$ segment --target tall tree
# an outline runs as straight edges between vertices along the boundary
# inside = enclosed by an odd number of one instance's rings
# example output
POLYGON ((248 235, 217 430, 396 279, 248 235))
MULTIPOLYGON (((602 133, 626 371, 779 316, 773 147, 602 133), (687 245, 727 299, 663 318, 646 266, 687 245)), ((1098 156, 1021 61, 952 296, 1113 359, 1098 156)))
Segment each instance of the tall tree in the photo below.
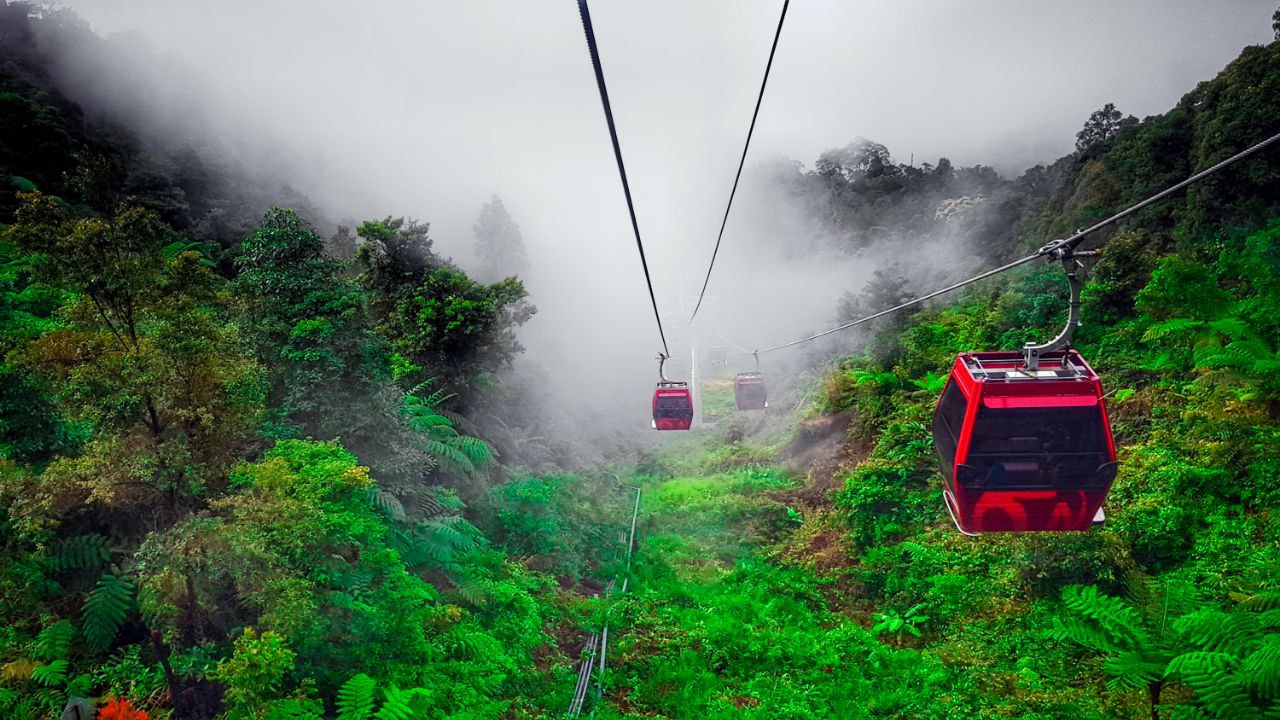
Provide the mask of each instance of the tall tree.
MULTIPOLYGON (((151 211, 129 207, 110 219, 75 217, 61 201, 36 193, 23 194, 16 224, 6 230, 9 241, 36 257, 37 276, 46 283, 72 291, 74 297, 62 313, 63 322, 16 353, 19 363, 54 386, 53 398, 63 416, 89 424, 95 435, 78 457, 57 460, 44 472, 48 482, 72 493, 89 492, 91 500, 109 507, 151 512, 158 502, 173 514, 220 483, 245 446, 256 423, 262 399, 260 368, 243 346, 236 329, 219 319, 223 298, 208 259, 180 239, 151 211)), ((130 519, 117 511, 107 521, 125 531, 130 519)))
POLYGON ((1076 152, 1085 153, 1090 149, 1115 137, 1122 127, 1137 123, 1137 119, 1131 115, 1127 117, 1111 103, 1107 103, 1100 109, 1093 112, 1076 136, 1076 152))
POLYGON ((527 252, 519 226, 513 220, 500 197, 495 194, 490 201, 483 205, 478 218, 473 225, 473 231, 476 238, 476 251, 483 263, 483 280, 496 281, 512 276, 524 274, 528 268, 527 252))
POLYGON ((324 240, 293 210, 273 208, 264 215, 261 226, 241 244, 237 264, 240 271, 233 285, 245 319, 245 331, 254 341, 260 360, 270 368, 272 406, 278 408, 284 420, 297 424, 310 436, 326 439, 350 434, 354 408, 377 394, 372 387, 388 376, 378 340, 368 326, 363 292, 354 282, 343 277, 344 263, 324 256, 324 240))
POLYGON ((433 252, 425 226, 399 219, 362 223, 358 231, 364 242, 356 256, 361 282, 370 292, 376 330, 391 343, 393 372, 406 390, 434 376, 447 387, 464 392, 481 373, 503 366, 522 350, 514 331, 537 311, 529 302, 522 283, 513 276, 488 285, 476 281, 433 252))

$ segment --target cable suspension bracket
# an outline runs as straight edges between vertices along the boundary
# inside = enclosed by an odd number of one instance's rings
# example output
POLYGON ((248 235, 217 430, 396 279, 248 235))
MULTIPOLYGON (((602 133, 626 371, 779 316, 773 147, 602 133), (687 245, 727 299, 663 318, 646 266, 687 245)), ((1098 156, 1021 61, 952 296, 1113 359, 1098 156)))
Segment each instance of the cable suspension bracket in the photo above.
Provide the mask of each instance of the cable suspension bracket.
POLYGON ((1068 348, 1074 332, 1080 324, 1081 304, 1081 293, 1083 285, 1082 271, 1084 266, 1079 257, 1099 257, 1102 250, 1076 251, 1071 244, 1056 241, 1041 248, 1038 253, 1060 261, 1069 287, 1068 317, 1065 326, 1056 337, 1044 343, 1027 342, 1022 350, 1026 371, 1033 372, 1038 370, 1042 354, 1068 348))

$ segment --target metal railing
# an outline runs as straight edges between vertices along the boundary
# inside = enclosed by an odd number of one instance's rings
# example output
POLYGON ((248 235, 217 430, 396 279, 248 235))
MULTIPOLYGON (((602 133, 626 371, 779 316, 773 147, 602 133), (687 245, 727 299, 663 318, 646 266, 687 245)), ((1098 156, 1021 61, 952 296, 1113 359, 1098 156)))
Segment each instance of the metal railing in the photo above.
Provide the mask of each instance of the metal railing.
MULTIPOLYGON (((584 646, 577 676, 577 683, 574 696, 567 713, 568 717, 580 717, 585 704, 588 691, 594 689, 593 705, 590 717, 594 717, 595 712, 594 705, 603 695, 603 678, 606 666, 609 630, 609 610, 606 614, 601 631, 590 636, 584 646)), ((628 543, 622 580, 619 594, 625 594, 628 586, 631 562, 635 547, 635 535, 641 496, 641 488, 636 486, 620 484, 619 487, 635 491, 635 499, 628 537, 628 543)), ((615 577, 606 587, 604 593, 606 598, 611 597, 618 586, 615 577)))

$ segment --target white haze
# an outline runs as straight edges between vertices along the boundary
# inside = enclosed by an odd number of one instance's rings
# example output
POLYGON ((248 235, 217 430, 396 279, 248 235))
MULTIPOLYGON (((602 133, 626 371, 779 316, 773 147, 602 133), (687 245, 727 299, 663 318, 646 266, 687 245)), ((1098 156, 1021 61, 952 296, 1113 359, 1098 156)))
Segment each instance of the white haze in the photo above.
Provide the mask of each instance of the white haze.
MULTIPOLYGON (((471 257, 471 226, 482 203, 497 192, 522 228, 533 266, 527 283, 539 312, 523 333, 530 361, 608 415, 642 423, 659 343, 574 2, 424 2, 72 0, 65 3, 100 33, 155 58, 145 69, 104 67, 92 57, 67 56, 66 74, 81 81, 79 92, 151 134, 191 140, 241 162, 268 167, 332 218, 357 220, 402 214, 430 222, 437 249, 467 265, 471 257)), ((751 152, 755 162, 779 155, 811 164, 821 151, 863 136, 886 145, 900 161, 988 164, 1008 175, 1071 151, 1075 132, 1089 113, 1108 101, 1137 116, 1164 112, 1198 81, 1211 77, 1247 44, 1267 42, 1275 0, 1136 0, 939 2, 800 0, 792 4, 751 152)), ((624 3, 595 0, 593 15, 641 226, 673 353, 688 359, 688 315, 715 238, 780 7, 778 0, 624 3)), ((788 252, 805 222, 758 188, 740 197, 710 292, 721 300, 707 312, 734 341, 752 348, 781 342, 830 324, 839 295, 859 287, 874 267, 820 254, 788 252)))

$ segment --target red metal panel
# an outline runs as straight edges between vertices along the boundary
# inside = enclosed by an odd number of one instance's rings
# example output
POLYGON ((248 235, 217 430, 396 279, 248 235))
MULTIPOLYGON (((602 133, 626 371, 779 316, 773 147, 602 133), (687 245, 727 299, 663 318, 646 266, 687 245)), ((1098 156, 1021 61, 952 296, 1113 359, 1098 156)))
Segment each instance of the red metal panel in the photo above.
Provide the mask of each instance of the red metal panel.
POLYGON ((1097 405, 1099 398, 1095 395, 1057 395, 1051 396, 1033 395, 1013 396, 1009 395, 1003 396, 986 393, 983 400, 983 406, 994 409, 1064 407, 1091 407, 1097 405))
POLYGON ((957 497, 958 520, 962 530, 973 533, 1044 531, 1080 531, 1089 529, 1107 494, 1107 488, 1075 490, 1014 490, 1010 491, 990 490, 971 494, 967 502, 963 497, 957 497))
POLYGON ((967 353, 956 357, 949 380, 960 388, 966 400, 966 412, 957 445, 952 475, 954 479, 946 488, 947 502, 961 530, 967 533, 1037 531, 1076 531, 1088 529, 1110 490, 1110 481, 1094 487, 988 489, 961 482, 960 465, 966 465, 980 405, 995 409, 1020 408, 1073 408, 1099 406, 1108 462, 1116 461, 1115 448, 1098 374, 1073 350, 1042 357, 1041 371, 1035 374, 1027 373, 1019 352, 967 353))

